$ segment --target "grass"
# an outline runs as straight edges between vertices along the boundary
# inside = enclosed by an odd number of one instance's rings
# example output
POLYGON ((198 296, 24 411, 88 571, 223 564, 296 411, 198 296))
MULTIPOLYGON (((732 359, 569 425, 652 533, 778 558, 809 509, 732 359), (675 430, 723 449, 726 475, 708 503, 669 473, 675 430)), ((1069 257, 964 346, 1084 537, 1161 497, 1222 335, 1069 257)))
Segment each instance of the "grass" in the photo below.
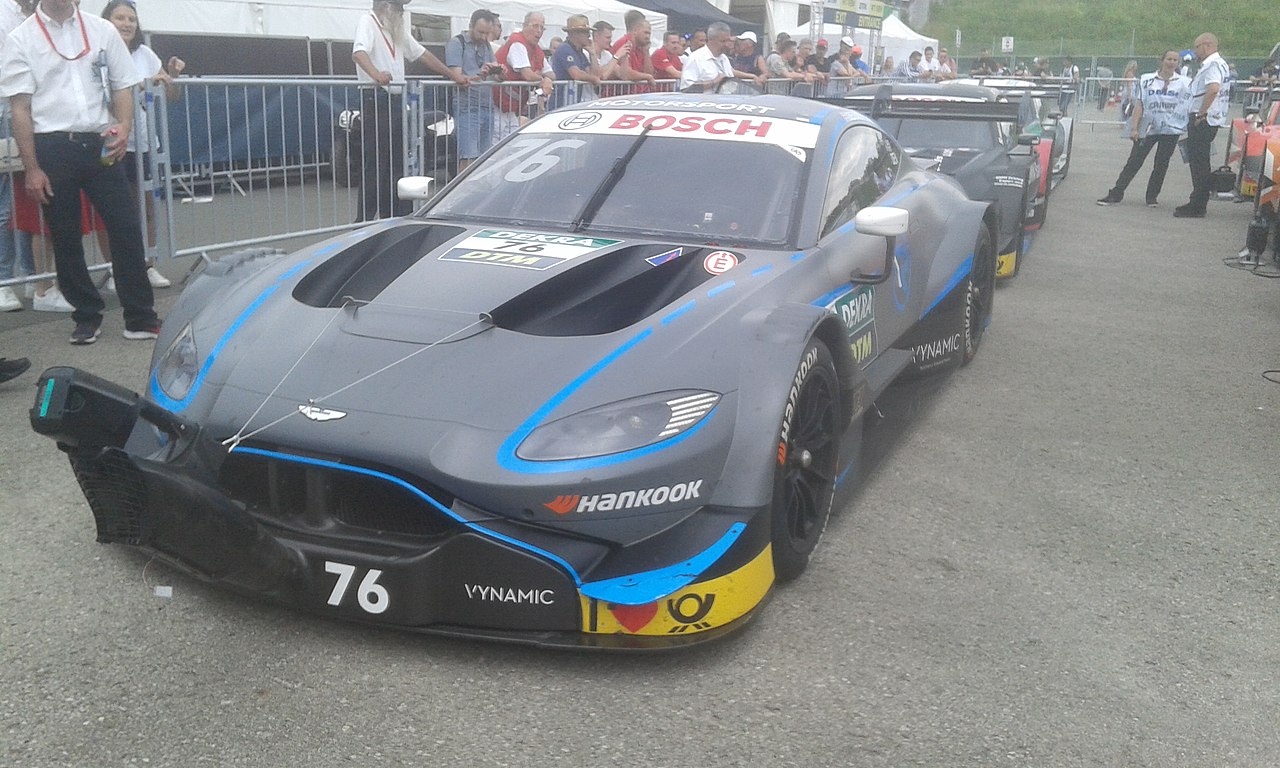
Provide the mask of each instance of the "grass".
POLYGON ((1202 6, 1181 0, 995 0, 933 0, 931 18, 923 31, 945 43, 954 41, 956 28, 962 30, 965 55, 975 55, 978 49, 997 43, 1002 36, 1014 36, 1017 51, 1028 51, 1031 55, 1067 53, 1078 56, 1128 53, 1131 43, 1135 54, 1157 56, 1165 50, 1190 48, 1196 36, 1206 31, 1216 34, 1225 57, 1265 57, 1280 39, 1280 14, 1273 3, 1254 0, 1218 0, 1202 6))

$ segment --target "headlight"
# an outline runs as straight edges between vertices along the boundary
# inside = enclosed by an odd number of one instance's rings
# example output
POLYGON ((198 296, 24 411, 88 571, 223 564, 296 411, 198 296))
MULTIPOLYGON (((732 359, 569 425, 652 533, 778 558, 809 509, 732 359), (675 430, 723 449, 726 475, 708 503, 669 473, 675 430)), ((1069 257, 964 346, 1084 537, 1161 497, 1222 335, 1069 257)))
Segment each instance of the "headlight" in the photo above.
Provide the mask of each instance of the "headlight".
POLYGON ((156 369, 155 378, 158 385, 167 396, 175 400, 183 400, 188 394, 199 372, 199 360, 193 332, 189 323, 177 336, 161 358, 156 369))
POLYGON ((581 412, 538 427, 521 443, 516 453, 520 458, 533 461, 549 461, 584 458, 618 453, 639 448, 672 438, 700 423, 715 407, 721 396, 713 391, 682 390, 653 394, 618 402, 581 412))

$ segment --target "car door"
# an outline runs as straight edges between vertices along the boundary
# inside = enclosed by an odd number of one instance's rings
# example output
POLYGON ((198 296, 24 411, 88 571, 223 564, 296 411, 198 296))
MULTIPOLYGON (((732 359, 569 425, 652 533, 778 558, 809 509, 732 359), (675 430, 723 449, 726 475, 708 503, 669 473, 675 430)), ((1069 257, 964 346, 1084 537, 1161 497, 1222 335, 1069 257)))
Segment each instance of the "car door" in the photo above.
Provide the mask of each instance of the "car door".
POLYGON ((874 205, 891 205, 910 194, 911 185, 899 183, 902 155, 900 148, 880 129, 867 125, 854 125, 837 139, 823 202, 820 226, 820 249, 829 255, 828 264, 834 282, 845 285, 827 297, 826 306, 844 321, 854 357, 864 366, 910 326, 904 311, 910 305, 913 290, 909 236, 897 238, 893 263, 887 279, 876 285, 856 285, 848 282, 848 276, 856 270, 869 274, 881 272, 884 265, 884 239, 855 232, 854 217, 863 208, 874 205))

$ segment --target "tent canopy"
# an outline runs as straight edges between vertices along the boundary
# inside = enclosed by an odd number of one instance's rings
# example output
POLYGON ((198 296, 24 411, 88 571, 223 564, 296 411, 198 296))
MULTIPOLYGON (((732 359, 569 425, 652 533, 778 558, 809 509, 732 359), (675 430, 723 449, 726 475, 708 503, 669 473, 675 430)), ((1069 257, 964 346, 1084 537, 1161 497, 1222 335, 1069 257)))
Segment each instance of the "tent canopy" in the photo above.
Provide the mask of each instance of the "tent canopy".
MULTIPOLYGON (((893 57, 894 61, 900 63, 906 60, 912 51, 922 51, 927 46, 938 49, 938 40, 915 32, 897 17, 890 15, 883 20, 878 44, 884 47, 885 55, 893 57)), ((864 49, 863 60, 870 62, 873 53, 870 47, 871 30, 862 28, 851 29, 846 33, 840 25, 828 23, 823 25, 819 37, 828 40, 832 54, 838 49, 838 42, 842 36, 847 34, 864 49)), ((803 25, 787 32, 795 39, 802 39, 810 36, 810 25, 803 25)))
MULTIPOLYGON (((161 3, 145 3, 139 10, 139 20, 144 30, 151 32, 276 37, 304 37, 316 40, 351 40, 359 15, 370 11, 372 0, 165 0, 161 3)), ((622 29, 624 14, 633 7, 611 0, 589 0, 582 2, 555 0, 496 0, 482 4, 471 0, 412 0, 406 9, 415 15, 429 15, 449 18, 450 35, 466 30, 471 14, 476 8, 485 7, 499 14, 504 23, 504 33, 514 31, 528 11, 541 11, 547 20, 544 44, 552 37, 563 36, 560 30, 569 15, 585 12, 593 22, 603 19, 622 29)), ((646 12, 656 36, 666 29, 666 18, 658 13, 646 12)), ((83 0, 82 6, 85 13, 99 14, 108 0, 83 0)))
POLYGON ((762 26, 738 18, 721 10, 706 0, 632 0, 627 4, 643 9, 666 15, 672 30, 687 33, 697 30, 705 30, 711 23, 719 21, 728 24, 735 34, 749 30, 761 34, 762 26))

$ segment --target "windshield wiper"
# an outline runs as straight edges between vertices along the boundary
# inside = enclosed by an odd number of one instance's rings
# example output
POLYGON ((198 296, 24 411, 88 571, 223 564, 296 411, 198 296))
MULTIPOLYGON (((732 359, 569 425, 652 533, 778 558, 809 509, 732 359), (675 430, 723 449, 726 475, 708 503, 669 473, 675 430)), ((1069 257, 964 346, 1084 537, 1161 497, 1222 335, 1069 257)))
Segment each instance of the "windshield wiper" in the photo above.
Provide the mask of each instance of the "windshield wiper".
POLYGON ((645 126, 637 138, 624 154, 613 163, 606 175, 595 189, 579 214, 570 225, 569 231, 574 232, 580 231, 590 224, 594 217, 625 172, 627 166, 649 135, 652 126, 645 126))

